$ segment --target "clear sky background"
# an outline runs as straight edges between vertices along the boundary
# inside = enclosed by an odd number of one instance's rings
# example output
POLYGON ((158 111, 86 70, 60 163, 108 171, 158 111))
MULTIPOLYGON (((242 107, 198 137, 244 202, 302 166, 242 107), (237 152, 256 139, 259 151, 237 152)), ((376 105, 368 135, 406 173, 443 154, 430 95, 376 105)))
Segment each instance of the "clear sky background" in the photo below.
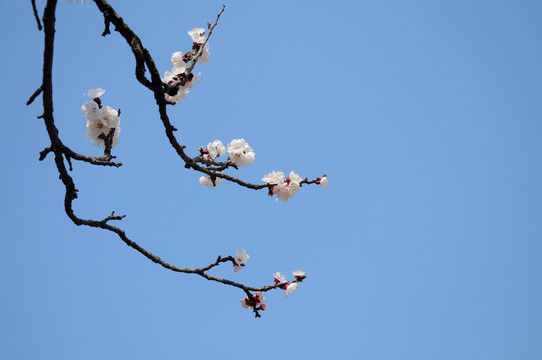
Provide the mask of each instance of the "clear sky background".
POLYGON ((213 21, 223 2, 227 7, 210 41, 212 55, 208 64, 198 67, 202 79, 182 105, 169 108, 169 114, 189 155, 216 139, 245 138, 256 151, 256 162, 234 174, 256 184, 270 170, 293 171, 311 179, 329 173, 329 187, 307 186, 290 201, 277 203, 263 191, 255 192, 224 182, 214 189, 200 186, 197 173, 185 169, 166 140, 151 93, 136 82, 132 52, 118 33, 102 38, 103 19, 92 2, 84 5, 58 1, 54 77, 55 119, 63 142, 79 153, 98 156, 101 152, 88 141, 80 108, 90 87, 103 87, 103 104, 122 109, 120 143, 113 151, 124 166, 113 170, 75 162, 73 174, 80 194, 73 206, 80 217, 102 219, 113 211, 128 215, 120 224, 132 240, 177 266, 200 267, 244 247, 252 258, 240 273, 234 273, 228 263, 211 273, 255 286, 271 284, 274 271, 306 270, 308 277, 293 296, 286 299, 282 290, 267 293, 268 309, 259 320, 240 306, 241 291, 197 277, 167 271, 126 246, 112 233, 73 225, 63 211, 64 190, 51 157, 39 163, 38 153, 50 144, 40 115, 41 97, 28 108, 24 103, 41 82, 43 34, 37 30, 29 0, 0 2, 2 47, 0 96, 3 110, 2 171, 0 293, 0 359, 223 359, 252 358, 343 359, 536 360, 542 358, 542 141, 542 3, 538 1, 228 1, 110 1, 151 52, 161 73, 171 68, 170 57, 174 51, 187 51, 192 43, 186 31, 213 21))

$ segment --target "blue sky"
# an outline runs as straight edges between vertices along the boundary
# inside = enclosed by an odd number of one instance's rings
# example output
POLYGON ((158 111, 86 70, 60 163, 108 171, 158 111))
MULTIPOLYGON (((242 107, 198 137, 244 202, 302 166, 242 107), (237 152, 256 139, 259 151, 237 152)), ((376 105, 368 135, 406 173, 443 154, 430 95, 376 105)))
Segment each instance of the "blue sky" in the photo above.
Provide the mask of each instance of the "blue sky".
POLYGON ((243 292, 193 276, 171 273, 142 257, 108 232, 74 226, 63 212, 63 189, 51 157, 39 163, 38 154, 49 142, 40 115, 41 97, 30 107, 23 105, 41 81, 43 34, 37 30, 29 1, 3 1, 0 10, 7 15, 0 24, 4 52, 1 61, 4 126, 1 224, 0 359, 195 359, 253 357, 264 359, 287 357, 319 359, 540 359, 542 355, 542 263, 542 141, 542 44, 542 3, 535 1, 387 1, 301 2, 210 1, 110 2, 151 52, 161 72, 171 69, 170 56, 174 51, 186 51, 191 43, 186 31, 213 21, 223 2, 227 7, 210 41, 212 55, 195 89, 182 104, 168 109, 179 139, 191 154, 215 139, 245 138, 256 151, 256 162, 234 174, 255 183, 272 170, 295 171, 311 179, 329 173, 329 187, 306 186, 291 201, 277 203, 263 191, 255 192, 225 182, 212 189, 200 186, 197 173, 185 169, 166 140, 151 93, 135 82, 133 55, 118 33, 102 38, 103 21, 94 4, 58 3, 54 74, 55 119, 64 143, 80 153, 99 156, 99 149, 88 142, 80 109, 89 88, 103 87, 102 103, 122 110, 120 144, 112 151, 124 165, 118 169, 104 169, 77 162, 72 173, 80 194, 73 207, 81 217, 102 219, 113 210, 127 216, 120 224, 132 239, 172 264, 197 268, 244 247, 252 257, 240 274, 223 265, 212 273, 254 286, 270 284, 275 271, 306 270, 308 277, 293 297, 285 298, 282 291, 267 292, 268 309, 259 320, 239 305, 243 292))

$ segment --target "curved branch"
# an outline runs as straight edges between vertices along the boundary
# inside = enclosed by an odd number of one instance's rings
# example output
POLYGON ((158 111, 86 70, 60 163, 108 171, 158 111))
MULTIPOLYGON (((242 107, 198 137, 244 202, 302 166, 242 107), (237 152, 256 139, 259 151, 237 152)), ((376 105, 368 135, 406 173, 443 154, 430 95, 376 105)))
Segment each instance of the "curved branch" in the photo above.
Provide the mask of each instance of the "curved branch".
POLYGON ((136 61, 136 67, 135 72, 137 80, 143 85, 149 89, 152 90, 151 82, 145 77, 145 72, 144 49, 138 36, 127 26, 125 24, 123 20, 106 1, 94 0, 99 10, 103 13, 105 26, 105 29, 101 36, 104 36, 110 33, 109 28, 109 24, 112 23, 115 25, 115 30, 117 31, 125 38, 133 53, 136 61), (115 19, 115 21, 111 20, 115 19))

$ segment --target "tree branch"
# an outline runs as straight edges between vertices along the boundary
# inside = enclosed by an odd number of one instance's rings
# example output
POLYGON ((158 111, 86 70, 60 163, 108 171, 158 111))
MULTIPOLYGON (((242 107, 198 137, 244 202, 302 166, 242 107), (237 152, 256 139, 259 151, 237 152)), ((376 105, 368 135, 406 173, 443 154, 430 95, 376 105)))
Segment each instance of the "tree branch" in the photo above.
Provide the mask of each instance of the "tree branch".
MULTIPOLYGON (((194 269, 172 265, 130 239, 122 229, 109 224, 110 221, 121 221, 126 215, 115 215, 115 211, 101 220, 83 219, 78 217, 73 210, 73 200, 79 196, 76 186, 66 167, 66 161, 72 171, 71 159, 86 162, 95 165, 120 167, 122 163, 110 162, 115 156, 110 155, 115 132, 115 127, 108 134, 104 134, 104 155, 100 157, 90 157, 76 153, 62 143, 54 120, 53 109, 53 89, 52 78, 55 32, 55 15, 57 0, 48 0, 43 13, 44 47, 42 84, 28 100, 27 105, 31 104, 39 94, 42 94, 43 108, 43 119, 51 144, 40 152, 39 161, 44 160, 52 151, 59 176, 65 188, 64 208, 67 215, 77 227, 82 225, 114 232, 124 243, 163 268, 179 273, 196 274, 208 280, 242 289, 254 303, 254 298, 251 292, 264 292, 279 288, 284 288, 284 283, 257 287, 244 285, 231 280, 217 277, 207 272, 227 261, 238 266, 233 256, 218 257, 216 261, 206 266, 194 269)), ((127 42, 133 52, 136 62, 136 77, 141 84, 153 92, 161 120, 170 143, 187 167, 208 175, 214 179, 218 177, 238 184, 244 187, 256 190, 267 188, 270 184, 252 184, 220 172, 230 167, 238 168, 232 161, 220 162, 211 161, 199 156, 192 158, 185 153, 185 146, 179 143, 173 133, 176 129, 172 125, 167 114, 167 102, 164 95, 164 85, 149 51, 142 45, 141 41, 109 4, 104 0, 94 0, 104 17, 105 29, 103 35, 110 33, 109 24, 113 24, 115 28, 127 42), (147 68, 149 72, 150 80, 144 75, 147 68)), ((192 71, 225 7, 223 5, 213 25, 208 27, 209 32, 204 43, 194 57, 187 71, 192 71)), ((265 310, 261 307, 252 306, 255 316, 260 317, 259 310, 265 310)), ((306 179, 301 182, 309 184, 318 182, 319 178, 311 181, 306 179)), ((40 25, 35 6, 35 0, 32 0, 35 15, 40 25)), ((301 282, 305 277, 292 282, 301 282)))

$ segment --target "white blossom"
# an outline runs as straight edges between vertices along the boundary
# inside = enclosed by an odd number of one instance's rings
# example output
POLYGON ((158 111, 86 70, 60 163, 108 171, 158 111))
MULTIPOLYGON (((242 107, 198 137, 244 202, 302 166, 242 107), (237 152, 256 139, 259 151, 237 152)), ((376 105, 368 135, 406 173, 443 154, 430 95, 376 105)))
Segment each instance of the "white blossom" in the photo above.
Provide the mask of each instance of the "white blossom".
POLYGON ((220 140, 216 140, 211 143, 208 144, 207 147, 204 157, 208 159, 213 160, 218 157, 224 154, 225 154, 226 150, 225 146, 223 144, 220 140))
POLYGON ((96 117, 99 109, 99 105, 94 101, 87 101, 82 105, 81 109, 82 113, 88 118, 92 119, 96 117))
POLYGON ((243 267, 245 262, 249 261, 250 257, 246 252, 244 249, 238 249, 234 257, 234 263, 235 261, 234 267, 234 271, 237 272, 243 267))
POLYGON ((291 294, 298 288, 298 284, 296 283, 291 283, 287 286, 286 293, 286 297, 287 297, 291 294))
POLYGON ((301 278, 305 277, 305 272, 301 270, 296 270, 291 273, 293 274, 295 278, 299 280, 301 278))
MULTIPOLYGON (((87 137, 93 142, 97 145, 105 148, 104 136, 107 136, 110 132, 112 128, 108 126, 100 117, 96 119, 87 119, 86 123, 87 131, 87 137)), ((112 147, 116 146, 118 143, 119 134, 121 130, 120 127, 116 127, 113 136, 112 147)))
POLYGON ((296 184, 296 186, 299 186, 301 181, 304 180, 300 177, 301 176, 293 171, 291 171, 289 175, 287 181, 289 178, 290 184, 296 184))
MULTIPOLYGON (((201 73, 195 73, 193 78, 186 82, 184 86, 179 86, 176 94, 174 95, 165 94, 165 98, 168 102, 175 103, 180 103, 183 99, 187 97, 190 89, 196 84, 200 77, 201 73)), ((178 77, 186 71, 186 69, 183 64, 183 66, 173 68, 172 71, 166 71, 162 80, 165 84, 170 84, 178 80, 178 77)))
POLYGON ((105 93, 105 90, 100 88, 91 88, 93 89, 89 89, 87 93, 85 95, 90 98, 93 99, 98 98, 105 93))
MULTIPOLYGON (((171 61, 173 65, 172 71, 166 71, 162 81, 169 85, 173 82, 178 80, 178 77, 186 71, 185 55, 181 52, 177 51, 171 55, 171 61)), ((178 91, 173 95, 165 93, 165 99, 171 103, 179 103, 188 95, 189 91, 194 85, 199 78, 201 74, 194 74, 193 78, 186 82, 185 85, 178 87, 178 91)), ((190 35, 194 44, 193 50, 187 54, 196 55, 192 52, 199 50, 206 39, 205 32, 207 31, 203 28, 194 28, 187 33, 190 35)), ((198 60, 199 64, 205 64, 208 60, 210 56, 210 52, 208 44, 205 44, 198 60)))
POLYGON ((327 188, 328 185, 328 181, 327 176, 324 176, 318 180, 317 183, 322 186, 322 187, 327 188))
POLYGON ((191 37, 193 42, 195 43, 202 44, 205 40, 206 37, 204 36, 206 31, 205 30, 204 28, 193 28, 192 30, 188 31, 188 35, 191 37))
POLYGON ((291 171, 288 177, 285 181, 286 186, 288 193, 288 198, 292 198, 294 195, 300 191, 300 183, 302 179, 298 174, 293 171, 291 171))
POLYGON ((285 275, 280 272, 277 272, 273 274, 275 284, 283 283, 287 281, 286 280, 285 275))
POLYGON ((228 151, 230 154, 230 160, 234 163, 240 166, 248 165, 254 162, 255 158, 255 154, 253 150, 243 138, 241 139, 234 139, 227 145, 228 151))
POLYGON ((210 176, 208 175, 203 175, 205 176, 201 176, 199 179, 200 184, 204 186, 214 187, 214 186, 218 185, 221 180, 220 176, 215 178, 215 182, 213 185, 213 182, 210 176))
POLYGON ((110 134, 114 128, 112 143, 112 147, 117 146, 120 129, 120 119, 118 115, 118 111, 108 106, 101 106, 99 98, 106 91, 100 88, 95 88, 89 90, 85 95, 95 100, 92 101, 87 101, 82 105, 81 110, 86 117, 87 137, 93 142, 101 147, 105 148, 104 138, 110 134))
POLYGON ((165 94, 165 98, 168 102, 175 103, 179 103, 187 96, 189 92, 188 89, 184 89, 180 88, 175 96, 170 96, 169 94, 165 94))
POLYGON ((198 59, 198 64, 206 64, 208 61, 211 54, 209 49, 209 45, 207 42, 204 46, 200 56, 198 59))
POLYGON ((268 183, 270 187, 269 196, 277 195, 277 200, 286 201, 293 197, 300 189, 300 183, 302 179, 298 174, 293 171, 289 174, 288 178, 284 179, 284 175, 281 171, 277 172, 273 171, 262 178, 262 180, 268 183))
POLYGON ((266 175, 262 178, 262 180, 272 185, 276 185, 281 184, 284 182, 284 173, 279 171, 279 172, 272 171, 272 172, 266 175))
POLYGON ((174 68, 180 68, 185 66, 185 63, 183 59, 184 55, 182 52, 176 52, 172 54, 171 61, 173 65, 174 68))
POLYGON ((289 184, 284 183, 283 184, 277 185, 273 187, 273 194, 277 195, 277 196, 276 200, 287 201, 291 198, 290 189, 288 185, 289 184))
POLYGON ((120 119, 118 115, 118 111, 108 106, 106 106, 99 109, 99 111, 100 115, 106 125, 111 128, 113 127, 117 127, 120 123, 120 119))

